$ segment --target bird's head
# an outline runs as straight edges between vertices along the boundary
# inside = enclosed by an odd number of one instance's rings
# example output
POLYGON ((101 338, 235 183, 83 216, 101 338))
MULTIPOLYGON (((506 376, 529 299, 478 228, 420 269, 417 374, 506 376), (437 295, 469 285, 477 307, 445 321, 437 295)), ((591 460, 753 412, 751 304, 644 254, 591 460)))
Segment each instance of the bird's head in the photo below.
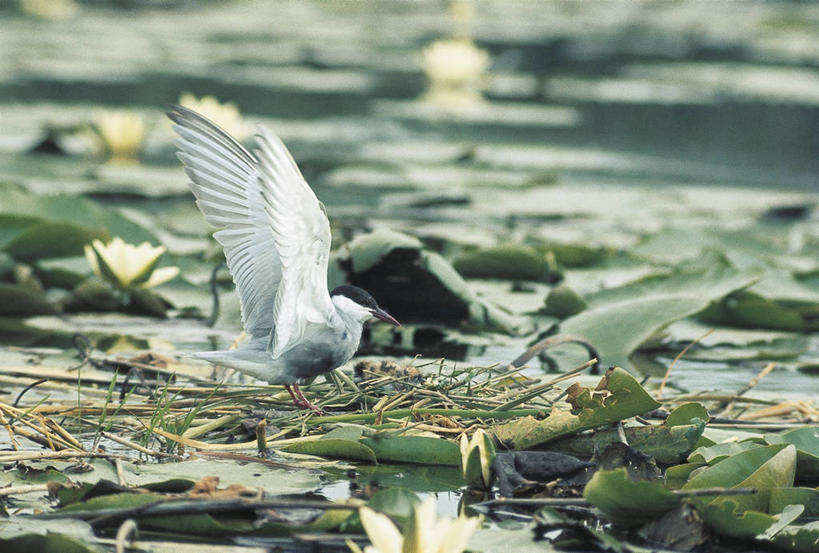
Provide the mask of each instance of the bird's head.
POLYGON ((350 317, 357 319, 362 323, 373 317, 396 326, 401 326, 399 322, 387 312, 380 308, 374 298, 369 293, 362 289, 351 285, 343 285, 333 289, 330 293, 331 299, 338 310, 350 317))

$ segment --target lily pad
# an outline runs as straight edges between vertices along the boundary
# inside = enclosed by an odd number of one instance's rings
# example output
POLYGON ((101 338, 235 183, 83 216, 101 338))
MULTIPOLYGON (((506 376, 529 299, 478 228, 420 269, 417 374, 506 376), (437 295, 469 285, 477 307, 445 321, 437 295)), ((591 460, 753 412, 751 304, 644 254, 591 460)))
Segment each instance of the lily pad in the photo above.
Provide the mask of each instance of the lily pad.
POLYGON ((500 445, 512 449, 526 449, 570 434, 616 422, 655 409, 660 406, 629 373, 618 367, 608 370, 595 389, 576 387, 570 388, 569 396, 576 410, 572 411, 555 407, 546 419, 538 420, 530 416, 491 427, 491 432, 500 445))
POLYGON ((612 520, 625 523, 634 524, 651 520, 665 513, 679 505, 679 499, 659 481, 633 481, 628 478, 628 472, 624 466, 613 470, 598 470, 584 488, 583 496, 612 520))
POLYGON ((732 456, 706 469, 694 476, 684 485, 682 489, 693 489, 713 487, 742 488, 755 488, 757 493, 740 496, 720 496, 706 500, 696 500, 695 503, 703 504, 719 504, 730 500, 738 511, 750 510, 764 512, 768 509, 771 490, 777 487, 793 486, 796 464, 796 446, 783 444, 755 448, 732 456))

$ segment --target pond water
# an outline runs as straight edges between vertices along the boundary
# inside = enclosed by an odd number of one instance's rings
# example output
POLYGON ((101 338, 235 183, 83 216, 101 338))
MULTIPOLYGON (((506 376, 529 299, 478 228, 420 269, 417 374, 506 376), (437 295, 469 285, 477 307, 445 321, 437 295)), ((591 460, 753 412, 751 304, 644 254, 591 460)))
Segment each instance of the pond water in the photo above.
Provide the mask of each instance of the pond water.
MULTIPOLYGON (((0 89, 2 182, 25 195, 77 194, 118 212, 145 230, 144 236, 169 247, 167 262, 181 265, 185 281, 167 284, 164 296, 177 306, 210 312, 209 267, 199 252, 214 250, 173 155, 171 131, 161 117, 164 106, 187 92, 235 102, 248 126, 262 121, 282 136, 330 214, 337 246, 368 229, 388 228, 413 234, 451 261, 469 249, 500 244, 573 244, 615 252, 600 263, 565 267, 565 281, 581 296, 680 266, 706 249, 721 250, 738 268, 757 263, 778 275, 765 286, 764 297, 781 304, 800 302, 803 312, 817 309, 817 204, 819 73, 810 56, 816 52, 815 7, 801 3, 709 9, 706 25, 697 27, 704 8, 694 2, 636 8, 550 4, 481 2, 460 16, 444 2, 359 2, 245 2, 136 8, 126 12, 103 5, 85 5, 69 19, 44 20, 4 11, 0 89), (48 129, 88 123, 103 108, 133 109, 148 124, 139 164, 100 163, 94 156, 32 154, 48 129), (480 81, 483 102, 443 107, 422 99, 428 84, 422 68, 424 47, 448 35, 470 36, 491 61, 480 81)), ((722 339, 718 328, 710 345, 723 347, 717 359, 692 360, 679 366, 694 389, 737 385, 718 368, 733 365, 757 371, 766 359, 784 360, 789 368, 816 363, 815 323, 772 331, 798 330, 786 346, 782 335, 745 335, 730 320, 722 339)), ((228 289, 216 332, 186 318, 139 330, 91 321, 59 322, 60 333, 25 333, 15 318, 4 322, 3 341, 11 345, 66 345, 66 338, 78 328, 103 336, 129 335, 138 349, 163 336, 166 349, 199 349, 215 339, 223 342, 239 329, 235 299, 228 289)), ((516 335, 454 333, 432 319, 408 322, 432 328, 432 339, 402 337, 403 347, 365 351, 428 355, 485 365, 508 362, 555 320, 536 316, 531 331, 516 335)), ((480 294, 516 313, 532 313, 549 291, 548 283, 515 284, 498 280, 472 283, 480 294)), ((696 336, 687 327, 665 338, 662 362, 641 366, 651 374, 696 336)), ((790 372, 760 386, 775 392, 815 385, 812 377, 790 372)), ((577 361, 569 350, 560 365, 577 361)), ((2 211, 16 212, 8 198, 2 211)))
MULTIPOLYGON (((163 110, 186 92, 236 104, 248 133, 259 122, 282 137, 328 212, 334 239, 334 260, 344 260, 352 239, 386 228, 419 238, 424 255, 435 255, 461 270, 477 303, 498 308, 501 319, 446 321, 416 281, 403 282, 398 293, 419 300, 400 330, 371 326, 360 354, 410 363, 443 357, 455 367, 506 365, 548 332, 580 334, 598 348, 604 365, 620 365, 656 383, 679 352, 693 341, 698 342, 674 368, 669 385, 676 391, 737 391, 772 361, 778 368, 755 386, 753 394, 778 400, 819 398, 819 17, 815 3, 579 2, 477 1, 463 13, 440 1, 403 2, 302 0, 298 2, 126 2, 84 2, 67 18, 37 18, 7 7, 0 11, 0 249, 0 334, 0 370, 27 364, 15 348, 37 348, 58 367, 69 363, 76 333, 87 335, 98 350, 113 355, 147 350, 171 356, 228 346, 241 330, 238 303, 224 267, 218 275, 220 310, 213 327, 203 321, 212 314, 211 275, 221 256, 188 190, 163 110), (58 314, 46 306, 64 305, 91 271, 81 249, 101 229, 135 243, 145 240, 168 247, 160 265, 180 267, 180 276, 154 289, 171 304, 167 319, 73 308, 58 314), (460 101, 436 102, 425 71, 425 48, 453 36, 489 60, 460 101), (126 109, 140 116, 145 134, 137 157, 127 161, 106 159, 89 125, 111 109, 126 109), (582 301, 585 309, 557 314, 546 298, 561 285, 582 301), (70 224, 65 234, 22 235, 32 222, 70 224), (480 258, 467 269, 469 256, 512 246, 514 257, 480 258), (519 275, 532 262, 537 276, 519 275), (34 297, 20 291, 34 282, 34 297)), ((545 370, 569 370, 588 359, 584 348, 565 344, 530 362, 524 374, 537 377, 545 370)), ((385 484, 416 479, 420 490, 448 489, 422 469, 398 469, 360 477, 385 484)), ((340 472, 321 489, 331 499, 349 497, 350 481, 340 472)), ((439 511, 455 514, 460 496, 441 494, 439 511)), ((442 69, 446 76, 460 67, 454 50, 442 69)), ((48 392, 54 398, 72 395, 69 389, 48 392)), ((352 276, 337 268, 330 280, 352 276)))

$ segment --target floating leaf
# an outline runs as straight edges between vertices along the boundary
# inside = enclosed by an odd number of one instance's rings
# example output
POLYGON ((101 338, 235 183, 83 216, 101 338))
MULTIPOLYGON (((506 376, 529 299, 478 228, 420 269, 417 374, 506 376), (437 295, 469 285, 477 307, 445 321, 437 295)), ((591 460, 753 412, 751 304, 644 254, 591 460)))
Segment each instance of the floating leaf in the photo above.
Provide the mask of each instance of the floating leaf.
POLYGON ((679 502, 678 498, 659 481, 633 481, 629 479, 626 467, 622 467, 612 470, 598 470, 585 487, 583 495, 586 499, 612 520, 625 523, 638 523, 653 519, 678 506, 679 502))
POLYGON ((713 466, 709 467, 691 478, 682 489, 693 489, 713 487, 738 488, 752 488, 758 490, 755 494, 739 496, 720 496, 706 500, 696 500, 696 503, 718 504, 730 500, 735 506, 737 511, 751 510, 764 512, 768 509, 771 490, 776 487, 787 487, 793 485, 796 465, 796 446, 783 444, 755 448, 732 456, 713 466))
POLYGON ((771 489, 768 512, 773 513, 780 513, 787 505, 798 504, 805 506, 804 516, 814 518, 819 517, 819 489, 800 487, 783 487, 771 489))
POLYGON ((570 394, 571 400, 578 407, 577 412, 554 408, 549 416, 542 421, 530 416, 493 426, 491 432, 499 443, 510 449, 526 449, 574 433, 619 421, 657 408, 660 404, 656 402, 630 374, 621 368, 608 369, 595 390, 577 387, 570 394))
POLYGON ((691 425, 696 418, 706 423, 711 419, 706 409, 701 403, 695 402, 681 404, 671 412, 666 419, 665 425, 671 427, 681 425, 691 425))
POLYGON ((600 292, 585 298, 589 305, 586 311, 560 322, 560 332, 581 336, 593 344, 600 354, 602 364, 631 368, 629 356, 648 340, 673 322, 700 312, 712 302, 751 284, 760 278, 762 273, 758 270, 737 271, 726 264, 724 260, 708 258, 701 262, 702 266, 680 271, 670 276, 657 276, 621 287, 600 292))
MULTIPOLYGON (((626 426, 624 430, 627 442, 636 450, 655 458, 658 463, 666 464, 679 463, 693 450, 705 426, 701 420, 699 424, 684 426, 680 425, 672 427, 664 425, 634 426, 626 426)), ((549 442, 549 449, 564 452, 581 457, 589 458, 593 455, 595 448, 601 451, 611 444, 620 441, 617 429, 596 429, 591 434, 583 433, 549 442)))
POLYGON ((380 463, 388 461, 402 463, 410 463, 453 466, 460 466, 460 451, 458 445, 445 439, 423 436, 395 436, 386 438, 373 437, 361 439, 361 443, 372 450, 380 463))
POLYGON ((10 255, 18 259, 30 261, 35 259, 48 258, 69 257, 81 255, 85 244, 95 239, 107 239, 107 231, 103 229, 93 229, 71 223, 57 222, 40 222, 30 226, 5 245, 3 249, 10 255))
POLYGON ((4 282, 0 282, 0 315, 26 315, 51 314, 56 312, 55 307, 48 302, 45 293, 33 290, 26 286, 4 282))
POLYGON ((785 443, 795 444, 797 450, 797 460, 796 479, 799 481, 809 481, 813 482, 819 480, 819 426, 809 426, 790 430, 780 434, 768 434, 764 437, 766 442, 770 444, 785 443))

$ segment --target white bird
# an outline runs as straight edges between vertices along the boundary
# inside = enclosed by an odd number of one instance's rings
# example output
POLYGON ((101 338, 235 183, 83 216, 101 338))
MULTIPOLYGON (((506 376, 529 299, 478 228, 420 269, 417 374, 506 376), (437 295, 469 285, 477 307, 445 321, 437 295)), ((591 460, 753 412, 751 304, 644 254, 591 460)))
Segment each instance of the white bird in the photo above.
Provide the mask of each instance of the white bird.
POLYGON ((331 370, 350 360, 359 346, 364 322, 374 317, 400 327, 397 320, 380 308, 370 294, 357 287, 345 285, 328 292, 327 275, 331 235, 325 208, 308 185, 282 141, 267 129, 260 126, 254 155, 216 125, 192 110, 174 104, 168 113, 177 134, 178 156, 184 165, 196 203, 208 223, 220 229, 213 236, 221 244, 240 299, 243 325, 249 339, 234 350, 202 352, 194 356, 223 366, 233 368, 273 384, 283 384, 298 407, 320 410, 304 397, 297 384, 302 380, 331 370))

